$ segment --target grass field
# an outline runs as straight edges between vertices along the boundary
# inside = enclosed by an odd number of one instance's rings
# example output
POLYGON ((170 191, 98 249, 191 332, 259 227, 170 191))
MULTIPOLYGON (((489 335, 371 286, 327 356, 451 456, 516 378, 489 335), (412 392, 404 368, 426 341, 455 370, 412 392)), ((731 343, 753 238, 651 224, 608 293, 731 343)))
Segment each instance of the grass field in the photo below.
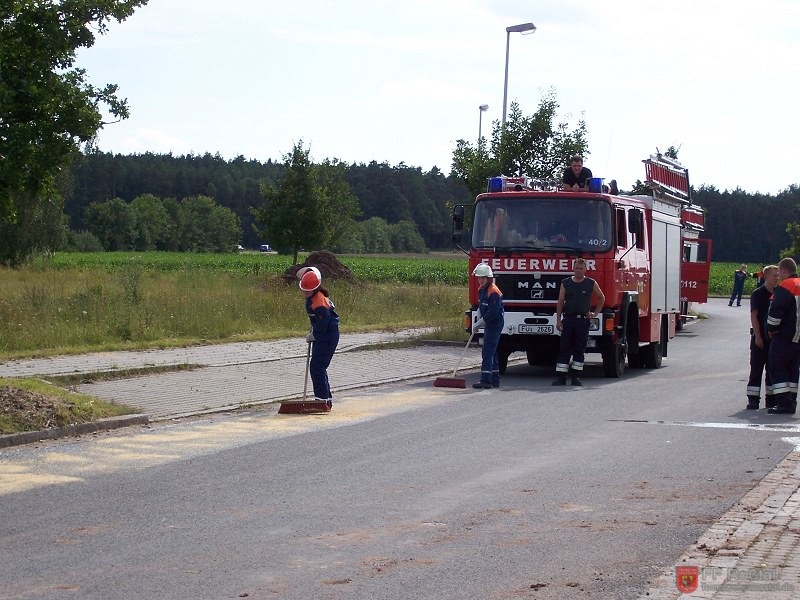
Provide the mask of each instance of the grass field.
MULTIPOLYGON (((308 327, 301 294, 294 285, 285 284, 280 276, 291 266, 291 258, 275 254, 251 253, 230 254, 150 253, 62 253, 39 259, 20 269, 0 268, 0 359, 104 350, 175 346, 214 342, 278 338, 304 335, 308 327)), ((343 321, 342 330, 348 332, 430 325, 440 328, 439 338, 461 339, 468 278, 467 259, 461 252, 404 256, 338 256, 339 261, 353 272, 359 283, 355 285, 337 281, 325 281, 343 321)), ((728 296, 732 286, 735 263, 712 264, 710 295, 728 296)), ((754 289, 755 278, 746 282, 745 295, 754 289)))

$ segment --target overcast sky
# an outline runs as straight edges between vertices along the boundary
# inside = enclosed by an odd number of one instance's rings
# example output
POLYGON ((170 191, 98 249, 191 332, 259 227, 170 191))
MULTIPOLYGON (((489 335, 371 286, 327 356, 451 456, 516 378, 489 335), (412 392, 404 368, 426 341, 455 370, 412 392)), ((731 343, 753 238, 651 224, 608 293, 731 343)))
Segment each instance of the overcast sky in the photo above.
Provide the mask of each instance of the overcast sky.
POLYGON ((98 138, 99 149, 116 153, 219 154, 227 159, 281 160, 301 139, 316 163, 327 158, 359 163, 377 161, 449 172, 456 139, 477 140, 481 104, 490 105, 482 117, 482 134, 490 134, 492 121, 501 119, 507 26, 531 22, 538 28, 534 35, 511 34, 508 95, 528 115, 535 113, 543 93, 552 88, 560 105, 559 116, 573 125, 582 117, 586 122, 590 152, 585 163, 597 176, 617 179, 624 190, 644 176, 642 160, 658 149, 676 146, 693 184, 774 194, 800 181, 794 154, 800 139, 800 1, 744 2, 740 0, 538 0, 412 0, 384 1, 153 0, 78 56, 77 66, 86 69, 93 84, 116 83, 131 107, 131 119, 104 127, 98 138))

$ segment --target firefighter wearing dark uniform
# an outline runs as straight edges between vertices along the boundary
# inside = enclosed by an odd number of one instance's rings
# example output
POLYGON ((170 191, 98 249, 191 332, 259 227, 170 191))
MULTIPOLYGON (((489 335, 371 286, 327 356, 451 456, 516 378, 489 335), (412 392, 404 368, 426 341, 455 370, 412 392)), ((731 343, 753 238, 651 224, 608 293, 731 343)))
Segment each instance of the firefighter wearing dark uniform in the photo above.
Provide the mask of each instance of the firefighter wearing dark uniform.
POLYGON ((327 291, 321 287, 321 273, 314 267, 303 267, 297 274, 300 279, 300 288, 306 295, 305 307, 311 323, 311 330, 305 340, 312 345, 309 370, 313 385, 315 401, 326 402, 329 408, 332 406, 332 396, 327 371, 339 341, 339 317, 327 291))
POLYGON ((800 278, 797 273, 797 265, 792 258, 785 258, 780 261, 777 269, 782 282, 775 288, 767 319, 767 332, 771 339, 768 366, 772 381, 774 406, 768 409, 769 414, 794 414, 796 410, 798 383, 800 372, 800 301, 800 278))
POLYGON ((473 333, 483 326, 484 332, 480 381, 473 384, 476 389, 499 387, 500 383, 499 363, 497 349, 504 324, 504 311, 501 292, 494 282, 491 267, 485 263, 481 263, 474 268, 473 273, 478 279, 479 284, 478 299, 478 319, 472 326, 473 333))
POLYGON ((746 408, 750 410, 758 410, 760 403, 762 379, 765 379, 765 399, 766 409, 774 406, 772 379, 770 372, 766 367, 769 355, 770 339, 767 333, 767 318, 771 298, 778 281, 778 267, 774 265, 762 267, 764 283, 755 289, 751 295, 750 300, 751 333, 750 348, 750 372, 746 390, 748 401, 746 408))
POLYGON ((556 326, 560 333, 560 349, 557 357, 556 372, 557 378, 553 381, 553 385, 566 385, 567 376, 570 372, 570 358, 572 358, 572 374, 571 381, 573 386, 582 386, 581 377, 584 365, 585 350, 589 335, 590 319, 600 314, 605 300, 604 294, 594 279, 586 277, 586 261, 578 257, 573 266, 574 275, 563 280, 560 287, 556 315, 556 326), (592 312, 592 299, 594 295, 598 301, 597 307, 592 312))
POLYGON ((570 190, 585 190, 587 187, 587 180, 593 177, 592 171, 583 165, 583 157, 576 155, 571 158, 569 167, 564 170, 562 178, 562 183, 565 189, 570 190))

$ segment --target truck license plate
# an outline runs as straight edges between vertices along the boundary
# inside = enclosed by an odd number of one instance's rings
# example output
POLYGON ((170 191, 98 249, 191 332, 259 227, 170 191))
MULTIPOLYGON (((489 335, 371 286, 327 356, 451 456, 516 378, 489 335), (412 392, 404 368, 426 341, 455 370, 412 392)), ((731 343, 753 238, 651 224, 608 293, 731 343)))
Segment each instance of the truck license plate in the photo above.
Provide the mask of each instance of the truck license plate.
POLYGON ((554 327, 551 325, 536 325, 520 324, 518 327, 518 333, 523 334, 546 335, 551 335, 554 331, 554 327))

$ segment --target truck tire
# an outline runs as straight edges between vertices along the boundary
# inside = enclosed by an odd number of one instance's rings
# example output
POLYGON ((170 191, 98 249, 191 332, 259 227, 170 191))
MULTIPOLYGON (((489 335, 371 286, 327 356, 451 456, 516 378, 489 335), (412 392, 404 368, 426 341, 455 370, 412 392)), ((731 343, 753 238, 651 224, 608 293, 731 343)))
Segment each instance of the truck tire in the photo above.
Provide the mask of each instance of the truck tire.
POLYGON ((502 350, 498 348, 498 362, 499 372, 502 376, 506 373, 510 352, 508 351, 502 350))
POLYGON ((620 378, 624 374, 626 355, 626 346, 624 342, 620 342, 609 347, 602 351, 603 368, 605 377, 614 378, 620 378))
POLYGON ((662 365, 663 350, 662 341, 649 343, 646 347, 640 348, 640 353, 643 359, 643 366, 647 368, 656 369, 660 368, 662 365))

